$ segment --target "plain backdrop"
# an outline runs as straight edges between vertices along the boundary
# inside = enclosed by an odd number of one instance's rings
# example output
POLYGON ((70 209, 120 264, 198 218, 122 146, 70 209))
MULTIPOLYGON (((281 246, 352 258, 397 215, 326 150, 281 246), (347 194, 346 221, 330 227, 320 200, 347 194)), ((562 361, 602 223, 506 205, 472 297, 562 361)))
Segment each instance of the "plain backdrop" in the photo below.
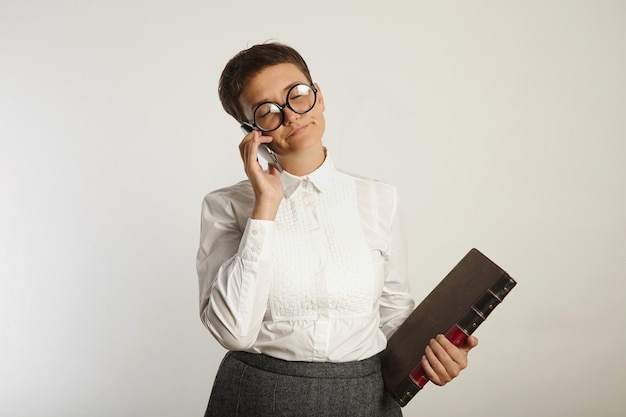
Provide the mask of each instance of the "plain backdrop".
POLYGON ((111 416, 189 417, 202 415, 223 350, 199 321, 195 256, 198 242, 201 199, 207 192, 245 178, 236 148, 242 137, 237 123, 222 111, 215 88, 224 63, 238 51, 261 41, 276 40, 292 45, 303 54, 326 99, 326 144, 337 167, 394 184, 399 188, 413 294, 419 302, 471 247, 476 247, 514 276, 520 284, 477 333, 481 344, 470 354, 470 367, 444 389, 429 384, 404 410, 405 416, 626 416, 623 376, 626 371, 626 1, 316 1, 311 3, 239 1, 0 0, 0 417, 111 416))

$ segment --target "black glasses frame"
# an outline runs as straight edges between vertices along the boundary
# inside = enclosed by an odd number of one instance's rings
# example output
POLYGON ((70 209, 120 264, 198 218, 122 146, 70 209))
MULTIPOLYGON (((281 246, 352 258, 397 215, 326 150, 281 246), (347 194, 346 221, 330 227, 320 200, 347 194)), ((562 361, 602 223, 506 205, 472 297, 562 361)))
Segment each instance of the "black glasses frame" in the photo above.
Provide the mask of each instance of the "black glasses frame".
POLYGON ((256 106, 253 113, 254 119, 252 123, 244 121, 241 126, 242 130, 248 133, 257 130, 264 132, 270 132, 278 129, 283 124, 285 116, 284 109, 288 108, 296 114, 305 114, 312 110, 315 106, 317 101, 317 90, 314 85, 310 85, 305 83, 299 83, 292 86, 287 93, 285 105, 280 105, 274 102, 264 102, 256 106), (312 106, 307 110, 303 112, 296 111, 289 103, 289 97, 292 90, 297 87, 303 85, 311 88, 314 94, 314 98, 312 106), (256 112, 262 105, 271 104, 279 108, 280 112, 280 121, 274 129, 264 129, 257 125, 256 120, 256 112))

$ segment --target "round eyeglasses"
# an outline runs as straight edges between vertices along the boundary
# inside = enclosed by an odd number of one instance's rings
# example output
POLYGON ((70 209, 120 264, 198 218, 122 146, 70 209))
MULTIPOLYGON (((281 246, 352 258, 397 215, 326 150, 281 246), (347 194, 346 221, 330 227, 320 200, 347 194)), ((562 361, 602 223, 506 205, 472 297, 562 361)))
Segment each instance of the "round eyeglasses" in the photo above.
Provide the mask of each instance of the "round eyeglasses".
POLYGON ((300 114, 304 114, 308 112, 315 106, 317 90, 314 86, 300 83, 293 86, 287 91, 286 103, 282 106, 273 102, 265 102, 258 105, 254 111, 253 116, 253 122, 243 122, 242 127, 247 131, 251 131, 255 129, 265 132, 273 131, 279 128, 284 121, 284 109, 288 108, 295 113, 300 114))

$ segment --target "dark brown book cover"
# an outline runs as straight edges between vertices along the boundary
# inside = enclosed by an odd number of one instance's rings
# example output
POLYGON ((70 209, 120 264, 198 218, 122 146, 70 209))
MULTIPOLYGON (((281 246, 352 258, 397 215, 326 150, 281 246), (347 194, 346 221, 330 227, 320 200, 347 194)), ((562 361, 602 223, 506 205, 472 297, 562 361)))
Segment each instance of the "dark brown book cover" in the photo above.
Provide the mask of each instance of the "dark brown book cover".
POLYGON ((444 334, 458 346, 480 325, 517 283, 502 269, 476 249, 472 249, 467 254, 415 309, 389 340, 387 348, 382 354, 382 373, 386 388, 401 406, 406 405, 428 380, 421 372, 420 361, 430 340, 438 334, 444 334))

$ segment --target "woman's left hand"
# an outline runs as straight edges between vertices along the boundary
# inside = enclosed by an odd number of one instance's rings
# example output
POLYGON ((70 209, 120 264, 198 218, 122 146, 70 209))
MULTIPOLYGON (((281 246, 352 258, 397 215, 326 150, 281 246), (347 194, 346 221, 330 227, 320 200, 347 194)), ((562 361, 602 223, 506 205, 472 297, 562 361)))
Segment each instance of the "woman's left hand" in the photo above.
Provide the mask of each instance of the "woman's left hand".
POLYGON ((461 371, 467 367, 468 361, 468 354, 470 350, 477 346, 479 340, 475 337, 469 336, 461 347, 457 347, 453 344, 443 335, 439 334, 436 338, 431 340, 429 344, 426 348, 425 354, 422 358, 421 364, 427 376, 434 384, 442 386, 454 379, 461 371))

